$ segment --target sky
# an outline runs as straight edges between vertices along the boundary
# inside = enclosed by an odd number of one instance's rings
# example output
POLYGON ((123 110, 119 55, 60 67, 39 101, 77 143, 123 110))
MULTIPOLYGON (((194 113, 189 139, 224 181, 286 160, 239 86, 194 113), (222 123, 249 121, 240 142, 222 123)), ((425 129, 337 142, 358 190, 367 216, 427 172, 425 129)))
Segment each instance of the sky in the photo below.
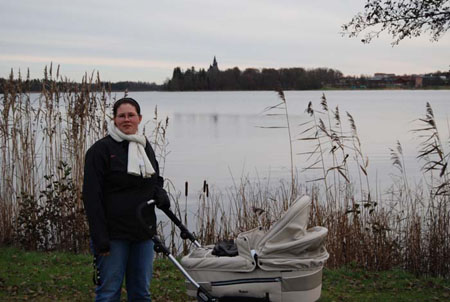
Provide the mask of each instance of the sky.
POLYGON ((368 44, 360 43, 361 38, 350 38, 341 36, 341 26, 363 9, 366 0, 228 0, 224 1, 208 0, 120 0, 0 0, 0 77, 8 77, 12 69, 16 77, 19 71, 24 75, 29 70, 31 78, 42 78, 45 66, 60 66, 60 75, 79 82, 85 74, 99 73, 103 81, 140 81, 162 83, 172 76, 174 67, 207 69, 216 55, 220 70, 237 67, 243 70, 247 68, 324 67, 338 69, 346 75, 372 75, 377 72, 401 74, 415 74, 450 70, 450 32, 437 42, 431 42, 428 35, 403 41, 398 46, 392 47, 390 38, 386 33, 368 44))

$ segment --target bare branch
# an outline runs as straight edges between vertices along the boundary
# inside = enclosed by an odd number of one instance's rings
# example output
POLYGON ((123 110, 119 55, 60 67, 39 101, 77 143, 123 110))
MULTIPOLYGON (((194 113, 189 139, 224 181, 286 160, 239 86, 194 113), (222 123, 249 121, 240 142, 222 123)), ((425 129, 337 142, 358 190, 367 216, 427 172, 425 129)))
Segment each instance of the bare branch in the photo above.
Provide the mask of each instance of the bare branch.
POLYGON ((417 37, 425 33, 430 35, 432 41, 438 41, 446 32, 450 27, 450 0, 432 0, 428 1, 418 0, 368 0, 363 11, 354 16, 350 22, 342 25, 342 36, 356 37, 364 33, 363 43, 370 43, 372 39, 378 37, 380 33, 385 32, 391 35, 393 40, 392 45, 397 45, 402 39, 417 37))

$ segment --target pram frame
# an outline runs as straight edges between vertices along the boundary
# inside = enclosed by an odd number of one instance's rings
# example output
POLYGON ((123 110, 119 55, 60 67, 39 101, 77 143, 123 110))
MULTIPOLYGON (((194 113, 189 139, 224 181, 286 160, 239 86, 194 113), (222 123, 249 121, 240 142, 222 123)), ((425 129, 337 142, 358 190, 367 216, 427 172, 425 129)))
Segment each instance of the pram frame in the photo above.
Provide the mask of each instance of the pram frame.
MULTIPOLYGON (((157 235, 153 235, 151 239, 154 243, 154 248, 155 252, 159 253, 163 253, 176 267, 185 277, 197 290, 197 300, 200 302, 218 302, 219 300, 211 295, 209 292, 198 283, 192 277, 183 267, 171 253, 170 251, 159 238, 157 235)), ((195 237, 181 222, 171 210, 168 208, 162 210, 177 226, 181 232, 180 236, 184 239, 190 239, 197 247, 201 247, 200 243, 199 243, 195 237)), ((142 212, 144 208, 150 206, 154 206, 155 202, 154 200, 150 200, 146 202, 144 202, 140 205, 137 210, 137 216, 138 220, 145 230, 149 230, 150 228, 145 222, 143 217, 142 212)))

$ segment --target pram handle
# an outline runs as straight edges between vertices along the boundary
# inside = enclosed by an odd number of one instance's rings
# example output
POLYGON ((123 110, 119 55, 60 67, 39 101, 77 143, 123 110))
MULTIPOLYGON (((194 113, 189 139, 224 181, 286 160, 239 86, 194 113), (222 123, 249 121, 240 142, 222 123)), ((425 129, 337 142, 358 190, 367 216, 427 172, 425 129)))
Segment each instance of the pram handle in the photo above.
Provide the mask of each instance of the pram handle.
MULTIPOLYGON (((180 237, 184 240, 189 239, 195 246, 200 248, 201 246, 197 239, 182 223, 178 218, 170 209, 171 208, 164 208, 160 210, 166 214, 166 215, 180 230, 180 237)), ((146 202, 145 202, 140 205, 139 204, 138 213, 138 219, 141 220, 141 225, 143 222, 141 215, 142 210, 145 206, 149 206, 155 204, 155 200, 150 200, 146 202)), ((145 221, 144 224, 145 226, 145 221)))

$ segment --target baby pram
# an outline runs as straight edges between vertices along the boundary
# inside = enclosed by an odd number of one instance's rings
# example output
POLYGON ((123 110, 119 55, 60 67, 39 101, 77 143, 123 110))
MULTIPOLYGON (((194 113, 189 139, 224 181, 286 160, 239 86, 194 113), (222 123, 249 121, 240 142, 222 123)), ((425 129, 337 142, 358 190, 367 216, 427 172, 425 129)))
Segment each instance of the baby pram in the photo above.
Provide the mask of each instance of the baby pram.
POLYGON ((283 302, 313 302, 320 298, 322 279, 322 271, 324 263, 329 257, 324 245, 327 233, 327 228, 317 226, 307 229, 311 201, 309 197, 304 196, 293 203, 280 219, 266 232, 261 227, 239 234, 235 240, 238 255, 231 257, 227 256, 221 257, 213 255, 213 246, 201 247, 192 235, 184 227, 177 218, 173 219, 170 215, 175 216, 170 212, 168 216, 180 227, 183 239, 189 238, 194 242, 196 247, 186 256, 181 259, 182 267, 177 261, 177 265, 189 282, 187 286, 187 294, 196 298, 200 301, 260 301, 283 302), (213 300, 201 300, 198 295, 204 292, 213 300))

